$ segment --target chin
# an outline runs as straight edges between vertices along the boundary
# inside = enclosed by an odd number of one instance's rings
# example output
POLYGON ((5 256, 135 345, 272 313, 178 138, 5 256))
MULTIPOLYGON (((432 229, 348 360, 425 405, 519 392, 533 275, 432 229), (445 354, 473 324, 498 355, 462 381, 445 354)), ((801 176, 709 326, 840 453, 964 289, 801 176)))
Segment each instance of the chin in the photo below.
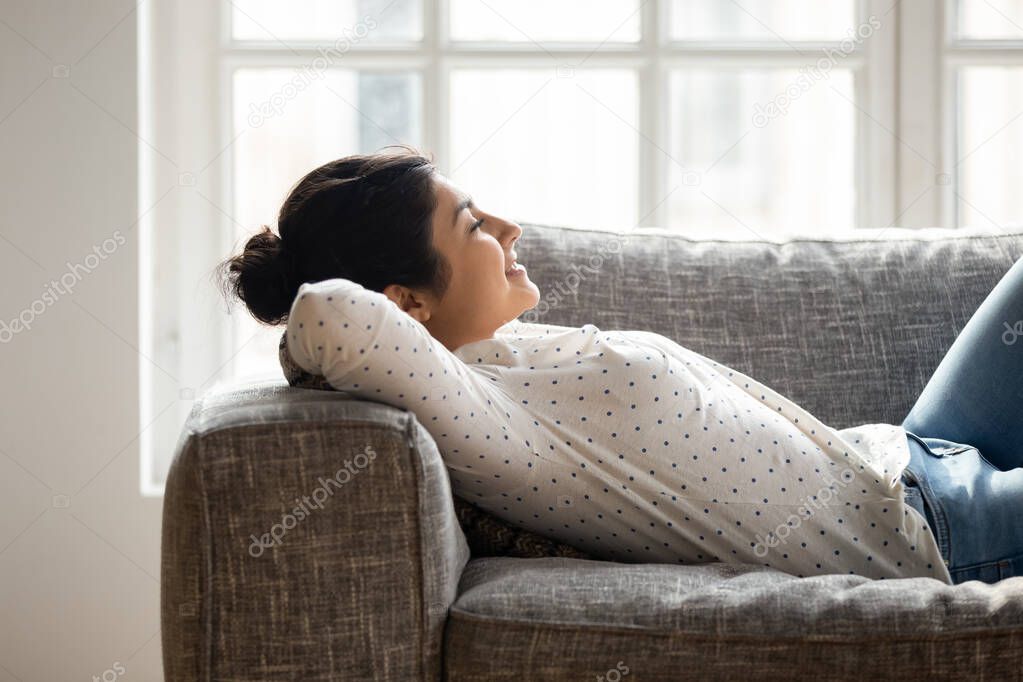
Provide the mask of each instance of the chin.
POLYGON ((535 287, 532 288, 532 295, 525 299, 525 303, 520 310, 519 315, 536 307, 540 300, 540 295, 538 289, 535 287))

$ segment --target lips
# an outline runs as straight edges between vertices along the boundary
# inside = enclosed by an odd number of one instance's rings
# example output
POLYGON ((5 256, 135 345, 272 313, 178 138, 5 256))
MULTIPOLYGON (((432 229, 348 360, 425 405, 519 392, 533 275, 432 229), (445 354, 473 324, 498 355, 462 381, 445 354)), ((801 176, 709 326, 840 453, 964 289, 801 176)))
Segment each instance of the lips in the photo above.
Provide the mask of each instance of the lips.
POLYGON ((506 277, 511 278, 526 276, 526 268, 517 262, 517 255, 515 252, 511 252, 506 255, 506 263, 510 263, 510 265, 505 272, 506 277))

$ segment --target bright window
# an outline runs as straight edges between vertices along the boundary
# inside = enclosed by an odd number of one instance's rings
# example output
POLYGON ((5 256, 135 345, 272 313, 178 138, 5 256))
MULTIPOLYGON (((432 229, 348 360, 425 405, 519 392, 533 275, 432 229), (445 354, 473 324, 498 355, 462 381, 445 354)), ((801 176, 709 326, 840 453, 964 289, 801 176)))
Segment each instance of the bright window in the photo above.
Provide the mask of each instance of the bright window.
POLYGON ((952 14, 949 43, 945 56, 950 105, 957 124, 952 133, 955 137, 955 177, 949 181, 955 196, 949 201, 953 205, 955 222, 959 224, 979 224, 999 227, 1011 222, 1019 222, 1023 213, 1023 195, 1020 191, 1022 175, 1019 166, 1018 151, 1023 143, 1023 38, 1023 0, 960 0, 952 14))
POLYGON ((262 224, 272 224, 283 198, 301 175, 327 160, 403 142, 431 152, 441 170, 489 209, 520 221, 625 230, 652 225, 689 234, 757 238, 792 232, 826 235, 857 227, 997 224, 1020 220, 1023 201, 1014 155, 1023 135, 1023 0, 943 0, 909 3, 892 0, 390 0, 183 0, 152 5, 149 26, 143 30, 142 122, 144 343, 152 366, 143 363, 143 488, 158 493, 183 420, 193 400, 216 381, 281 375, 275 354, 281 330, 258 327, 240 307, 231 316, 209 290, 208 271, 262 224))

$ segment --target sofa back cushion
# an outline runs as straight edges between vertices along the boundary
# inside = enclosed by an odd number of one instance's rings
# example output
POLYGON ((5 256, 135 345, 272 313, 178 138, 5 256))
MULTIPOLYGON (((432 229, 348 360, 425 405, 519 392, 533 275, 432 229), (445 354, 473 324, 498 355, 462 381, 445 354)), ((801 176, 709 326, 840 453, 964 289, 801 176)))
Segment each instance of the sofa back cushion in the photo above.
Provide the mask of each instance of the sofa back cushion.
POLYGON ((525 224, 515 251, 541 292, 541 302, 520 320, 577 326, 590 322, 602 329, 641 329, 660 333, 693 350, 751 376, 798 403, 830 426, 841 428, 872 422, 900 424, 955 337, 992 288, 1023 252, 1023 230, 878 228, 845 232, 828 239, 789 235, 776 241, 730 241, 689 238, 679 233, 650 227, 619 233, 525 224))

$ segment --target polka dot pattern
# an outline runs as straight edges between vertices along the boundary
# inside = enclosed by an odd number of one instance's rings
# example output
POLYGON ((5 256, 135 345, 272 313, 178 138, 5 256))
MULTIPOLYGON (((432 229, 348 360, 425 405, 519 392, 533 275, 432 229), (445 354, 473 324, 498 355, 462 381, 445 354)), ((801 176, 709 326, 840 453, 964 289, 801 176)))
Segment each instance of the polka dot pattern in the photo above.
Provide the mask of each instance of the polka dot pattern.
POLYGON ((610 560, 686 564, 716 561, 762 564, 799 576, 846 572, 878 579, 917 576, 951 580, 926 520, 903 500, 901 474, 910 458, 904 429, 891 424, 867 424, 838 431, 756 380, 657 334, 644 331, 604 331, 591 324, 573 327, 512 321, 499 328, 494 336, 450 351, 385 296, 342 278, 301 285, 288 321, 288 347, 296 363, 308 372, 324 376, 334 388, 412 411, 437 442, 456 493, 506 521, 610 560))

